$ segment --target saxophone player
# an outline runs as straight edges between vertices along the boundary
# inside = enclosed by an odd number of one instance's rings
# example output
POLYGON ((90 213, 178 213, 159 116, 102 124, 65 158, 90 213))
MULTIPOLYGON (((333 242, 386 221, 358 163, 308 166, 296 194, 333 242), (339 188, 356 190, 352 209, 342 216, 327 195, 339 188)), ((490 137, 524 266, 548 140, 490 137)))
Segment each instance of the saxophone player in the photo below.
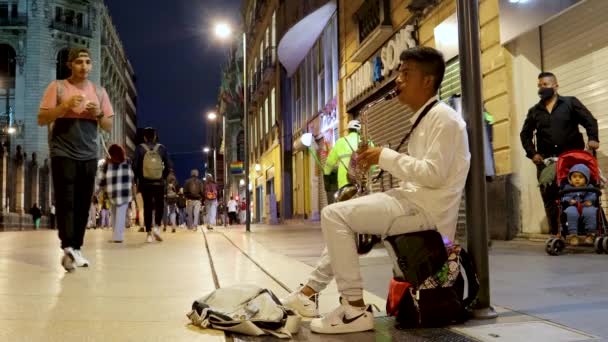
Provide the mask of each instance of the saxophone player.
POLYGON ((368 147, 358 152, 357 162, 369 167, 376 164, 382 169, 400 179, 400 187, 385 192, 376 193, 329 205, 322 210, 321 223, 326 245, 323 255, 305 285, 284 299, 282 304, 308 318, 318 315, 315 298, 335 278, 340 294, 340 305, 329 314, 311 321, 312 332, 330 334, 358 332, 374 329, 373 308, 363 302, 363 287, 355 241, 355 234, 396 235, 435 228, 446 238, 453 240, 457 223, 458 211, 470 164, 470 155, 465 123, 460 115, 450 107, 439 100, 437 95, 445 70, 445 64, 442 53, 430 47, 416 47, 405 51, 400 56, 401 63, 396 83, 399 101, 410 107, 415 114, 410 119, 404 116, 403 120, 412 120, 412 125, 407 152, 402 154, 388 148, 368 147))

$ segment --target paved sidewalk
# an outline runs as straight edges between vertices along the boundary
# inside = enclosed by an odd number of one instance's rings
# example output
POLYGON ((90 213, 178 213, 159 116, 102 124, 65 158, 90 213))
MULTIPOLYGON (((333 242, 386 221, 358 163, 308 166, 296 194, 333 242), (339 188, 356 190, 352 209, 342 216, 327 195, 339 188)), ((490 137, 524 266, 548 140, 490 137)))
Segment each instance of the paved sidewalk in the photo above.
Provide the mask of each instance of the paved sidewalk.
MULTIPOLYGON (((544 244, 537 242, 519 240, 510 242, 495 241, 490 253, 490 272, 492 301, 503 314, 500 321, 549 321, 572 328, 608 341, 608 325, 606 321, 608 314, 608 255, 597 255, 589 249, 579 249, 575 252, 557 257, 548 256, 544 251, 544 244)), ((252 225, 251 238, 269 250, 294 258, 311 266, 314 265, 324 246, 319 223, 308 223, 304 225, 275 226, 265 225, 252 225)), ((360 259, 365 286, 368 291, 380 298, 386 298, 391 274, 392 265, 384 248, 375 248, 370 254, 360 259)), ((247 235, 241 226, 228 229, 234 235, 247 235)))

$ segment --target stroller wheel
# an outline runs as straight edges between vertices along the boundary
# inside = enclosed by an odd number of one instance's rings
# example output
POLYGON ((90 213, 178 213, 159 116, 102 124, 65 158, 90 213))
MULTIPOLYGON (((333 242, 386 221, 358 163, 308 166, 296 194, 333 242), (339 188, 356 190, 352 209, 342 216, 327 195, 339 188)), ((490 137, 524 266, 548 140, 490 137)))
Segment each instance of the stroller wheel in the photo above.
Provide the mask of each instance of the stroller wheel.
POLYGON ((602 245, 604 253, 607 253, 608 255, 608 236, 606 236, 602 238, 602 245))
POLYGON ((602 237, 596 237, 594 240, 594 249, 597 254, 602 254, 604 251, 603 241, 606 239, 602 237))
POLYGON ((556 239, 553 237, 551 237, 546 241, 545 246, 545 250, 547 254, 552 255, 551 248, 551 244, 554 239, 556 239))
POLYGON ((561 254, 563 251, 565 247, 565 244, 563 240, 561 239, 555 238, 550 244, 550 253, 548 254, 556 256, 561 254))

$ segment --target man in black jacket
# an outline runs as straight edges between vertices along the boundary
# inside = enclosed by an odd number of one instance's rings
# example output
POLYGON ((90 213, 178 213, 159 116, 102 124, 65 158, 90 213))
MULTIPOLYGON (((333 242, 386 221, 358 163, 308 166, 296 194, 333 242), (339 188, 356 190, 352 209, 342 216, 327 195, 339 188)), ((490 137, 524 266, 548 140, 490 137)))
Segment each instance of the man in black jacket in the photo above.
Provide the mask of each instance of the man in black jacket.
POLYGON ((134 172, 137 184, 137 190, 142 193, 144 208, 144 221, 147 234, 147 242, 152 244, 153 238, 157 241, 162 241, 158 227, 161 223, 165 209, 165 185, 169 172, 172 168, 172 164, 169 158, 169 154, 167 149, 164 145, 157 143, 157 137, 155 129, 149 127, 144 129, 143 135, 145 142, 137 146, 133 163, 134 172), (155 227, 152 229, 152 213, 154 210, 154 217, 155 227))
MULTIPOLYGON (((537 177, 540 178, 542 172, 545 168, 544 159, 551 157, 557 157, 568 150, 581 150, 585 148, 583 137, 579 130, 578 125, 585 127, 588 138, 588 147, 594 150, 599 148, 598 128, 597 121, 589 111, 576 97, 561 96, 556 92, 559 86, 555 75, 549 72, 544 72, 538 75, 538 84, 540 101, 529 110, 520 134, 521 141, 526 152, 526 156, 537 166, 537 177), (535 132, 536 142, 532 140, 535 132)), ((558 210, 556 201, 558 197, 558 189, 555 181, 548 185, 542 184, 540 188, 548 221, 550 225, 551 233, 556 234, 558 230, 558 210)))

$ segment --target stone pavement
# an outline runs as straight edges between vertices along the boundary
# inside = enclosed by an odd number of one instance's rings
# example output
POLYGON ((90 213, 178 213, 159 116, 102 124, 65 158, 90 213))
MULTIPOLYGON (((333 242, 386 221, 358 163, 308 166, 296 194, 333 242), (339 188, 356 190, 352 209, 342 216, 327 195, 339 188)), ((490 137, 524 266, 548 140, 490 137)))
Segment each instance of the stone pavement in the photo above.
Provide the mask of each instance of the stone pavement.
MULTIPOLYGON (((164 243, 144 244, 145 235, 130 228, 124 244, 112 244, 107 242, 111 235, 109 230, 88 230, 83 252, 92 262, 91 267, 79 269, 74 273, 66 274, 59 264, 60 252, 55 231, 0 232, 0 304, 0 341, 275 341, 267 337, 255 338, 235 335, 227 336, 217 331, 200 329, 189 325, 186 316, 192 301, 217 287, 241 283, 250 283, 269 288, 280 297, 297 287, 311 270, 323 247, 323 242, 318 224, 283 226, 252 225, 252 233, 245 233, 243 227, 219 228, 205 234, 180 230, 175 234, 166 233, 164 243)), ((491 321, 471 321, 465 325, 443 329, 400 331, 394 330, 392 320, 378 315, 376 331, 350 335, 330 336, 311 334, 305 325, 294 341, 585 341, 597 336, 604 339, 608 337, 606 290, 603 285, 607 279, 606 257, 587 253, 553 257, 545 256, 541 245, 524 242, 494 244, 491 256, 493 302, 499 304, 500 319, 491 321)), ((390 261, 381 247, 361 259, 366 287, 365 300, 383 308, 390 272, 390 261)), ((321 297, 321 311, 327 311, 336 306, 338 294, 333 283, 321 297)))

